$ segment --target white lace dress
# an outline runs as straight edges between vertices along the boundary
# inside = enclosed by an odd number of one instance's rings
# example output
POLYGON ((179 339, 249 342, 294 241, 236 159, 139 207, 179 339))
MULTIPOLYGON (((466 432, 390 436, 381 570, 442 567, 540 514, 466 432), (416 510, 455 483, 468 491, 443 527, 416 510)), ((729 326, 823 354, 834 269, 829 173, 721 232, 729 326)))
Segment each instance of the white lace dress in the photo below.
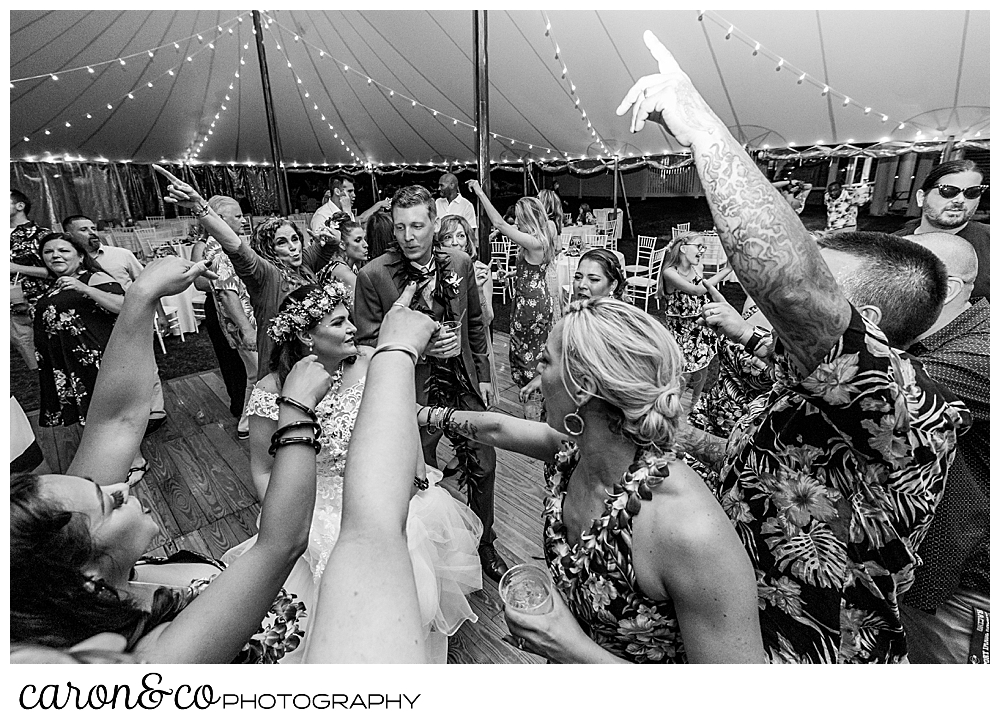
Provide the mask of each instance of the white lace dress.
MULTIPOLYGON (((413 566, 421 614, 431 659, 444 663, 447 652, 446 637, 454 634, 466 620, 477 621, 465 595, 482 587, 481 566, 477 552, 483 526, 470 508, 433 483, 441 472, 431 469, 428 476, 433 485, 411 497, 406 529, 409 552, 413 566)), ((308 549, 297 563, 284 586, 287 591, 295 594, 305 603, 307 612, 314 610, 318 585, 340 531, 344 477, 348 447, 358 412, 365 383, 364 379, 345 389, 332 388, 315 409, 322 428, 321 450, 317 457, 317 478, 316 501, 310 531, 308 549)), ((255 387, 248 403, 247 414, 277 420, 276 395, 255 387)), ((229 562, 247 550, 257 540, 255 536, 225 554, 224 561, 229 562)), ((302 657, 286 656, 282 661, 295 662, 302 657)), ((305 629, 308 638, 309 622, 306 618, 305 629)))

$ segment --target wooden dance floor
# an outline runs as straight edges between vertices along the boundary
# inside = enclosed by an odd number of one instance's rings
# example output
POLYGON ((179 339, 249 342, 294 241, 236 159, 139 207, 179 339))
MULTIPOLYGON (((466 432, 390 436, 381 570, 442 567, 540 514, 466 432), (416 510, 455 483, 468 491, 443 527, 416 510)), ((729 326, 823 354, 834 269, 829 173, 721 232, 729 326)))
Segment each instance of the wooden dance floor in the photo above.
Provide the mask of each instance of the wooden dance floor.
MULTIPOLYGON (((163 382, 168 422, 142 443, 142 449, 150 468, 136 492, 153 512, 162 531, 150 553, 162 556, 183 548, 216 557, 256 533, 256 519, 260 509, 251 482, 248 443, 237 439, 236 421, 228 411, 228 398, 218 369, 163 382)), ((510 565, 541 558, 542 464, 505 451, 497 450, 496 517, 497 549, 510 565)), ((543 659, 520 651, 502 640, 507 633, 496 584, 484 576, 484 589, 471 595, 471 604, 479 619, 477 623, 466 622, 450 640, 449 663, 543 663, 543 659)), ((506 412, 520 415, 520 404, 508 370, 508 336, 497 332, 494 339, 501 397, 498 407, 506 412)), ((52 428, 38 428, 33 424, 47 458, 55 469, 62 444, 52 436, 52 428)), ((438 457, 443 463, 452 457, 444 441, 438 457)), ((34 424, 37 411, 28 415, 34 424)))

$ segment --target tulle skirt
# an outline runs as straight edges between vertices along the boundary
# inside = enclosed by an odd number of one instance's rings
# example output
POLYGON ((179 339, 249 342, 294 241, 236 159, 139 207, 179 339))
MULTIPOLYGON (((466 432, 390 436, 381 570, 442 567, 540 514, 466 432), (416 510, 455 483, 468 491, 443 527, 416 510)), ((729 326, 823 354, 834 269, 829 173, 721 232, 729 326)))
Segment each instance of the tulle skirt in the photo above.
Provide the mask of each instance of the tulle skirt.
MULTIPOLYGON (((447 663, 447 637, 455 634, 464 622, 478 620, 466 597, 469 593, 482 588, 482 573, 478 550, 483 525, 467 505, 458 501, 444 489, 433 484, 426 490, 420 491, 410 499, 406 530, 407 542, 414 575, 422 622, 427 643, 428 661, 432 663, 447 663)), ((303 623, 307 639, 310 631, 310 616, 314 615, 318 586, 307 558, 302 556, 295 564, 284 585, 286 591, 294 594, 305 604, 307 615, 303 623)), ((256 535, 224 554, 223 559, 228 565, 256 542, 256 535)), ((300 663, 307 644, 304 640, 295 651, 288 653, 281 659, 281 663, 300 663)))

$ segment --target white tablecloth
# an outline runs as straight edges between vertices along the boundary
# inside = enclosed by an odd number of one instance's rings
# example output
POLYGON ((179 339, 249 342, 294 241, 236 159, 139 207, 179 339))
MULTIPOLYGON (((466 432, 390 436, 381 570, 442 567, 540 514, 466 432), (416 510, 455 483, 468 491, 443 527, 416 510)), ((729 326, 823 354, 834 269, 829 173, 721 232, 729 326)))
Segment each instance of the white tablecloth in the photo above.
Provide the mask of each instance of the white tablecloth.
POLYGON ((171 244, 177 255, 187 260, 191 260, 195 244, 190 244, 175 242, 171 244))
MULTIPOLYGON (((195 317, 193 305, 195 301, 204 301, 205 293, 196 289, 192 284, 179 294, 162 298, 162 303, 165 308, 172 307, 178 309, 178 317, 180 324, 180 331, 186 334, 198 332, 198 322, 195 317)), ((179 334, 178 330, 173 330, 171 334, 179 334)))

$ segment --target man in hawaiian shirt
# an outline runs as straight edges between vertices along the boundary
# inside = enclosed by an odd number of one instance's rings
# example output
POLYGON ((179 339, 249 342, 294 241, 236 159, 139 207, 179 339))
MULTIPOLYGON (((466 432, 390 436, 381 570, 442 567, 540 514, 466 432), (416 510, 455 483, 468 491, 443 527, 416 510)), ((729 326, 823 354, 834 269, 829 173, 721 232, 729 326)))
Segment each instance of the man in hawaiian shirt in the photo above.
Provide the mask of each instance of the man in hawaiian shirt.
MULTIPOLYGON (((640 79, 619 106, 619 114, 632 110, 632 131, 639 131, 648 119, 661 123, 691 151, 727 255, 744 287, 773 326, 777 340, 774 359, 776 382, 771 392, 752 403, 727 440, 685 429, 680 436, 681 447, 721 469, 720 501, 735 525, 757 573, 762 639, 773 662, 903 662, 907 653, 897 599, 911 585, 918 560, 916 552, 939 501, 958 435, 969 423, 966 408, 928 378, 918 365, 892 347, 908 344, 936 320, 947 290, 946 273, 939 261, 914 244, 880 244, 886 257, 876 269, 894 273, 875 285, 877 291, 891 285, 909 303, 880 309, 867 287, 846 292, 840 285, 871 263, 841 249, 820 250, 795 213, 768 182, 659 41, 647 31, 645 41, 659 63, 660 73, 640 79), (922 310, 902 324, 887 313, 911 308, 922 310), (888 323, 904 337, 889 342, 876 324, 888 323)), ((890 235, 856 233, 856 247, 890 235)))
POLYGON ((51 232, 48 228, 38 226, 28 218, 32 205, 30 199, 17 189, 10 189, 10 252, 12 287, 16 278, 23 292, 23 300, 14 300, 11 304, 11 342, 22 356, 30 371, 38 368, 33 340, 32 317, 35 302, 49 284, 46 280, 49 275, 38 254, 38 246, 41 238, 51 232))
POLYGON ((857 217, 859 207, 869 200, 867 185, 845 187, 840 181, 829 184, 824 197, 828 215, 827 231, 852 231, 857 230, 857 217))

